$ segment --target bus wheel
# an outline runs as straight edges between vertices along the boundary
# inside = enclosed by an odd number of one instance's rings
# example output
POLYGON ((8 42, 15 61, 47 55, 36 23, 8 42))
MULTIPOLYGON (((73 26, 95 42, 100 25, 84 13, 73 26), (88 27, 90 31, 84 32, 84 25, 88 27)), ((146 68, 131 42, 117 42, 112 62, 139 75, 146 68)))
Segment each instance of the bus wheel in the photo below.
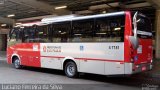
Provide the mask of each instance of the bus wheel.
POLYGON ((65 72, 66 76, 70 78, 74 78, 77 77, 78 73, 77 72, 77 67, 75 63, 73 62, 67 62, 65 66, 65 72))
POLYGON ((23 66, 20 65, 20 60, 17 58, 15 58, 13 62, 14 68, 19 69, 23 66))

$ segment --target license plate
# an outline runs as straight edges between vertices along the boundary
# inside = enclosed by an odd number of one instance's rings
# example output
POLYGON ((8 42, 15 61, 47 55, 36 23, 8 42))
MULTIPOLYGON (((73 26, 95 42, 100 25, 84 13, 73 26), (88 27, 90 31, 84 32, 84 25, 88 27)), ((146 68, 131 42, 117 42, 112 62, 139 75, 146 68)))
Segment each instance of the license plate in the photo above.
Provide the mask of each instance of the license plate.
POLYGON ((143 66, 142 69, 142 71, 145 71, 146 70, 146 66, 143 66))

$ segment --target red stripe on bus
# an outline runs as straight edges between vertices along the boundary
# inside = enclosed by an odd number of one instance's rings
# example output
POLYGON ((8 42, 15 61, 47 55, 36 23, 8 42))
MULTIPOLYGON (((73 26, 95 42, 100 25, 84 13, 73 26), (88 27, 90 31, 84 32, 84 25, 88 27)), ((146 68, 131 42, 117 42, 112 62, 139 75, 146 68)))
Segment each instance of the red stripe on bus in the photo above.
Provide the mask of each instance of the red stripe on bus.
MULTIPOLYGON (((89 60, 102 61, 115 62, 123 62, 125 61, 118 60, 114 60, 102 59, 89 58, 74 58, 74 59, 78 60, 76 59, 81 60, 87 60, 85 61, 89 60)), ((64 58, 66 57, 58 56, 42 56, 40 57, 53 58, 64 58)))
POLYGON ((64 58, 66 57, 56 56, 40 56, 42 57, 53 58, 64 58))

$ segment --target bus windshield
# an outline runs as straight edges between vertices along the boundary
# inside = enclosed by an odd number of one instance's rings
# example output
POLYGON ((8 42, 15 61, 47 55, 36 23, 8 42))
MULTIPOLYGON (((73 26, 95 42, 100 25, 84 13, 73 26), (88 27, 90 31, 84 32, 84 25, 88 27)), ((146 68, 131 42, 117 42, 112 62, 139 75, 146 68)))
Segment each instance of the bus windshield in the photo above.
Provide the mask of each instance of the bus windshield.
POLYGON ((151 22, 149 18, 148 18, 142 14, 138 14, 137 17, 137 33, 139 38, 148 39, 148 38, 152 38, 151 26, 151 22))

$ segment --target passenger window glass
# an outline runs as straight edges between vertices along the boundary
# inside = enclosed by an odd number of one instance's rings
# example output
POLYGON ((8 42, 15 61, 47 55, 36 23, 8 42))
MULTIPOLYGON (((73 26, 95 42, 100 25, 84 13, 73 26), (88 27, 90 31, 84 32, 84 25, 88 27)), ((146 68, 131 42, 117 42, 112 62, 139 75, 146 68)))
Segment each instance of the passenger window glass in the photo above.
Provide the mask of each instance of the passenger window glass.
POLYGON ((124 20, 124 16, 120 17, 112 17, 108 18, 110 17, 97 18, 96 20, 96 24, 94 36, 94 41, 99 42, 117 42, 115 41, 119 42, 123 42, 124 40, 124 22, 125 24, 124 20))
POLYGON ((70 22, 62 22, 60 23, 54 23, 53 26, 53 42, 69 42, 69 34, 71 29, 71 25, 70 22))
POLYGON ((122 15, 120 16, 104 17, 87 19, 77 20, 63 22, 59 22, 47 25, 39 26, 34 25, 34 26, 24 28, 21 36, 14 36, 14 38, 22 38, 22 42, 123 42, 124 40, 124 27, 125 19, 124 15, 122 15))
POLYGON ((36 29, 39 29, 37 31, 37 35, 36 33, 37 37, 36 35, 36 40, 40 42, 48 42, 48 28, 45 24, 44 26, 40 26, 36 29))
POLYGON ((26 42, 37 43, 48 42, 48 30, 47 32, 48 28, 45 24, 44 26, 38 26, 26 27, 23 29, 23 33, 22 42, 26 42))
POLYGON ((94 25, 94 19, 88 19, 84 20, 77 20, 72 22, 72 35, 71 33, 72 37, 72 42, 92 42, 93 41, 93 37, 94 25))

